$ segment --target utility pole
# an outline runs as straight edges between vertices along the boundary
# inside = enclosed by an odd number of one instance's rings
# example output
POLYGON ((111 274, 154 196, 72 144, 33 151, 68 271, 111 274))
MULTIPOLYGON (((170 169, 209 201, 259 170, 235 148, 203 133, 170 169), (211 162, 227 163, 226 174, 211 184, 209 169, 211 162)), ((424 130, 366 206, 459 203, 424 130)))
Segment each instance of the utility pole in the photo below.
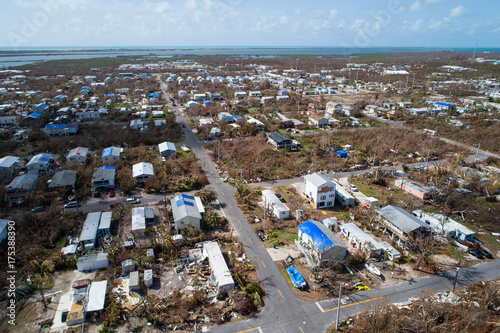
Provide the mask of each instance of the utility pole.
POLYGON ((264 216, 263 214, 264 223, 263 230, 265 235, 266 221, 266 205, 267 207, 266 197, 264 197, 264 216))
POLYGON ((44 307, 45 310, 47 307, 44 294, 42 288, 42 286, 41 285, 37 286, 39 287, 43 303, 44 307))
POLYGON ((413 78, 412 85, 412 89, 414 89, 415 75, 414 73, 413 78))
POLYGON ((456 283, 457 281, 458 273, 460 269, 458 266, 456 269, 456 275, 454 280, 453 289, 453 293, 455 290, 456 283))
POLYGON ((342 283, 339 283, 339 292, 338 305, 337 309, 336 326, 336 330, 338 330, 339 326, 340 307, 341 302, 342 288, 342 283))

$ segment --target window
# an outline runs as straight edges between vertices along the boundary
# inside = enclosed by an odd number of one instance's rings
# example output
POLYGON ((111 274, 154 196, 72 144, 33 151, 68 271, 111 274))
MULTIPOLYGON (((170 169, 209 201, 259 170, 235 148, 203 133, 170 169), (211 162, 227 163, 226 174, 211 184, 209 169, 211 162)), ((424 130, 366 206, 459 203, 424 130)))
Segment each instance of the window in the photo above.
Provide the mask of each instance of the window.
POLYGON ((334 197, 334 194, 330 194, 329 196, 330 198, 334 197))
POLYGON ((329 186, 328 191, 330 191, 330 192, 335 190, 335 188, 334 187, 330 187, 329 186))
POLYGON ((325 203, 323 202, 318 202, 318 207, 324 207, 325 203))
POLYGON ((326 198, 326 196, 324 195, 320 197, 320 200, 325 200, 326 198))
POLYGON ((327 206, 333 206, 332 203, 333 202, 327 202, 327 206))

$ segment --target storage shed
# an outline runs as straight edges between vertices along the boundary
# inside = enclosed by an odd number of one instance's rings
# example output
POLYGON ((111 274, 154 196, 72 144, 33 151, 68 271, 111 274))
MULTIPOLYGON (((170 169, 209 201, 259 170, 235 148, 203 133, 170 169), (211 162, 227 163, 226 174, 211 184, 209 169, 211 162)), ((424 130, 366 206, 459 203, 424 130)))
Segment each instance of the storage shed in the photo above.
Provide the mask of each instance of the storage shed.
POLYGON ((140 287, 140 282, 139 271, 134 271, 129 274, 129 290, 134 291, 139 291, 140 287))
POLYGON ((147 269, 149 270, 144 270, 144 284, 148 287, 152 287, 153 283, 153 270, 151 269, 147 269))

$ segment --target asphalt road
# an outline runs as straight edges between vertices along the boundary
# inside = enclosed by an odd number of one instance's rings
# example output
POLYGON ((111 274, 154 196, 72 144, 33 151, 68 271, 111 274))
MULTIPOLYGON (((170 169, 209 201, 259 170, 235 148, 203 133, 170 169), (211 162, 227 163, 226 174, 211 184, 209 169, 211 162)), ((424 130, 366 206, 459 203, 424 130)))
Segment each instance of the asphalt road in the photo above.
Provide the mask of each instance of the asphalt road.
MULTIPOLYGON (((239 208, 233 196, 235 189, 223 182, 219 176, 217 171, 203 148, 204 143, 198 140, 189 127, 185 126, 183 130, 186 137, 185 145, 191 148, 199 160, 209 180, 211 186, 216 192, 225 214, 235 230, 239 239, 245 248, 247 255, 252 261, 267 293, 265 306, 258 316, 246 321, 211 328, 210 332, 288 332, 304 333, 309 332, 324 332, 335 320, 335 314, 337 307, 337 301, 333 300, 314 303, 304 301, 298 298, 293 292, 239 208)), ((455 271, 450 271, 443 274, 402 282, 395 286, 358 293, 350 298, 348 303, 342 305, 340 311, 340 318, 344 318, 366 310, 382 302, 398 302, 430 292, 446 291, 452 288, 455 271)), ((466 285, 477 281, 492 279, 500 276, 500 261, 495 261, 460 270, 457 286, 466 285)), ((334 177, 345 177, 370 172, 370 169, 358 171, 334 174, 334 177)), ((185 124, 186 120, 176 107, 172 107, 179 123, 185 124)), ((166 100, 170 100, 170 95, 166 91, 166 86, 161 84, 166 100)), ((279 181, 293 183, 301 179, 279 181)))

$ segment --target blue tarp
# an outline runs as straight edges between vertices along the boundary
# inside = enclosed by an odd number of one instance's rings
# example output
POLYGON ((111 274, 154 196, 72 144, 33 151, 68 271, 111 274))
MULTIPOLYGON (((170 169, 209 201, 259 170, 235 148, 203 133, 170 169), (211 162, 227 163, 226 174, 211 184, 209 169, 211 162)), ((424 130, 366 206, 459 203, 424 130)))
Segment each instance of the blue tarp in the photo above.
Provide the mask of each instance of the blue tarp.
POLYGON ((103 166, 102 169, 107 170, 105 169, 110 170, 116 170, 116 168, 111 166, 103 166))
POLYGON ((298 270, 294 267, 290 267, 286 269, 293 283, 297 288, 301 288, 305 287, 306 283, 303 277, 298 270))
POLYGON ((113 148, 111 147, 112 148, 108 148, 103 151, 102 156, 103 157, 104 157, 108 156, 112 154, 113 148))
POLYGON ((36 119, 40 117, 42 115, 39 113, 35 112, 31 114, 28 116, 28 117, 36 119))
POLYGON ((338 150, 336 151, 338 156, 342 158, 346 158, 347 156, 347 152, 343 150, 338 150))
POLYGON ((298 226, 299 228, 303 233, 309 235, 317 248, 321 251, 325 248, 327 248, 334 245, 333 241, 327 237, 323 231, 310 220, 298 226))
POLYGON ((150 93, 149 97, 154 98, 158 98, 159 96, 159 94, 157 93, 150 93))
POLYGON ((209 105, 209 104, 213 105, 215 103, 209 100, 205 100, 204 103, 205 105, 209 105))

